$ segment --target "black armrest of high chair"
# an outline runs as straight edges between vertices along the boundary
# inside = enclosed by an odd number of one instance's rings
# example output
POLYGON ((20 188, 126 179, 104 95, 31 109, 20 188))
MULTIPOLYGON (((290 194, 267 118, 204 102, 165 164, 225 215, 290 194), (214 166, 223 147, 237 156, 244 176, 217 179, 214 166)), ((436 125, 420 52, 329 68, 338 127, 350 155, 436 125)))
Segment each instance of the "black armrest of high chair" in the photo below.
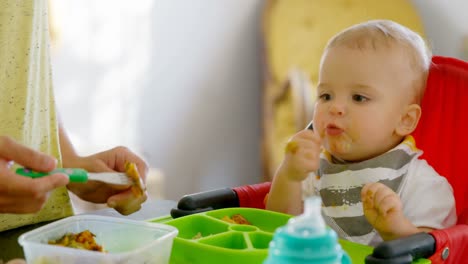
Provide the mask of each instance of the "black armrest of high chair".
POLYGON ((382 263, 389 264, 397 264, 410 263, 414 260, 420 258, 428 258, 434 264, 454 264, 465 263, 468 256, 467 247, 468 249, 468 225, 462 220, 459 224, 445 229, 435 230, 429 233, 420 233, 404 238, 391 241, 383 242, 375 247, 373 253, 366 258, 366 264, 378 264, 382 263))
POLYGON ((239 202, 237 194, 233 189, 229 188, 223 188, 209 191, 196 193, 183 196, 179 201, 177 205, 177 208, 173 208, 170 213, 173 218, 176 218, 188 215, 207 211, 217 209, 232 207, 239 207, 239 202))
POLYGON ((177 207, 171 210, 171 217, 176 218, 197 213, 218 209, 233 207, 245 207, 265 209, 264 199, 270 189, 271 181, 257 184, 248 185, 232 188, 225 188, 213 190, 191 194, 183 196, 179 201, 177 207))
POLYGON ((412 263, 413 260, 420 258, 427 258, 435 253, 435 238, 428 233, 421 232, 404 238, 383 242, 375 247, 372 254, 366 257, 365 262, 367 264, 407 264, 412 263))

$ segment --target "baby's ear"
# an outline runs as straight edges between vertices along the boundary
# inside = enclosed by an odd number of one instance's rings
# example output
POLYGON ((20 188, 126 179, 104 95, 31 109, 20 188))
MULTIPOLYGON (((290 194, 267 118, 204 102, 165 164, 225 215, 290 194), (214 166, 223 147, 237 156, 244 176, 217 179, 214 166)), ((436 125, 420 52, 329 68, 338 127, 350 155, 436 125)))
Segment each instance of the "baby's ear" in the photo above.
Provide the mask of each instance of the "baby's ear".
POLYGON ((405 136, 411 134, 416 128, 420 118, 421 114, 421 108, 419 105, 415 104, 410 104, 409 106, 408 104, 406 111, 402 114, 401 119, 396 129, 396 133, 400 136, 405 136))

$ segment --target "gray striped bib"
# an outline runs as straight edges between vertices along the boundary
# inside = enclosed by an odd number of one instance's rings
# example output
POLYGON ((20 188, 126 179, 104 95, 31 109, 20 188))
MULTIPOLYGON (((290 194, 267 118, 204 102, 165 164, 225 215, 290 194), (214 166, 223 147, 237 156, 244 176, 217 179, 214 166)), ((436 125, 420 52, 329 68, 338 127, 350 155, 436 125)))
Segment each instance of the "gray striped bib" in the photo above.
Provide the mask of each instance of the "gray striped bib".
POLYGON ((403 142, 393 149, 381 155, 371 159, 355 163, 340 164, 327 153, 321 153, 320 168, 313 182, 315 193, 319 193, 323 202, 323 212, 326 223, 337 232, 340 237, 355 242, 363 244, 369 244, 375 239, 377 234, 379 241, 380 237, 364 216, 361 198, 361 189, 366 183, 379 182, 389 187, 395 192, 400 194, 402 185, 406 178, 409 166, 412 160, 417 158, 423 153, 415 147, 414 140, 411 136, 407 136, 403 142))

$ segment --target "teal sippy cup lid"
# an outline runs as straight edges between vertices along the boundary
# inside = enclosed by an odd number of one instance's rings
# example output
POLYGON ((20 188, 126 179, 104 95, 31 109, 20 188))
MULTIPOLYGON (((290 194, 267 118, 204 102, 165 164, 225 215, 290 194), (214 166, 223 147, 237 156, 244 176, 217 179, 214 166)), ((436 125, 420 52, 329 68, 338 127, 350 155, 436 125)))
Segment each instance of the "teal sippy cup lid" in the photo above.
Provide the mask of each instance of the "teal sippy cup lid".
POLYGON ((321 213, 321 198, 317 196, 307 198, 304 202, 304 213, 289 220, 285 226, 278 228, 275 232, 273 239, 270 243, 268 256, 264 264, 300 264, 304 263, 329 264, 338 264, 351 263, 348 257, 339 244, 336 233, 332 229, 327 228, 321 213))
POLYGON ((326 233, 326 226, 323 218, 321 215, 321 198, 318 196, 314 196, 307 198, 304 202, 304 213, 296 217, 290 219, 286 227, 288 233, 303 237, 308 237, 321 236, 326 233))

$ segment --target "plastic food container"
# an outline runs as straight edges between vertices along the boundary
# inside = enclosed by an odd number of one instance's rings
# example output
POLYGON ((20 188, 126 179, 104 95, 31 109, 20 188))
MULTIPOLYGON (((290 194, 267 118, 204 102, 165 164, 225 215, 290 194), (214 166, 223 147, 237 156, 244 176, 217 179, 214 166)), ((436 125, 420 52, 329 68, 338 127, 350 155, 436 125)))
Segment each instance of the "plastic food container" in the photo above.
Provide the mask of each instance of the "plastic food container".
POLYGON ((85 215, 69 217, 52 223, 23 234, 18 239, 24 250, 26 259, 28 263, 39 264, 113 264, 121 264, 125 263, 132 264, 140 263, 151 264, 168 264, 174 238, 177 234, 179 230, 171 226, 161 224, 102 216, 85 215), (95 239, 98 244, 102 245, 106 253, 70 248, 54 245, 49 245, 47 241, 57 239, 68 233, 78 233, 88 229, 95 235, 95 239))

